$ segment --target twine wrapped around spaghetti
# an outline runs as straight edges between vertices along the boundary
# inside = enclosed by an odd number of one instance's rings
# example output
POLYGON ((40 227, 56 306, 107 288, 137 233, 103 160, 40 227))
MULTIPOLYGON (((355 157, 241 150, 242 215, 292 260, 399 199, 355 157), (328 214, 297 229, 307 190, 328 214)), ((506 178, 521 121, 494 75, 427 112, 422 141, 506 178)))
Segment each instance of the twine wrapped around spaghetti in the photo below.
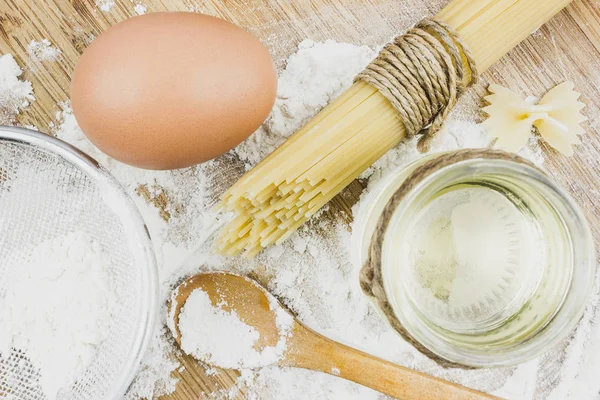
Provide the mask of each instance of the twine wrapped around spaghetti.
POLYGON ((382 95, 389 100, 403 121, 409 138, 420 133, 424 134, 419 141, 419 150, 427 151, 435 134, 442 126, 445 119, 466 87, 478 82, 478 75, 474 60, 468 48, 454 29, 447 24, 431 19, 424 19, 405 34, 397 37, 383 48, 377 57, 354 80, 363 81, 377 88, 382 95), (465 56, 471 77, 469 84, 465 86, 465 69, 461 55, 465 56))
POLYGON ((423 133, 419 146, 422 151, 427 149, 435 133, 463 90, 477 79, 477 73, 482 72, 572 0, 517 0, 453 0, 432 19, 426 19, 384 48, 381 53, 357 78, 353 85, 323 109, 310 121, 224 193, 220 207, 234 213, 236 217, 224 227, 217 242, 219 252, 226 255, 236 255, 243 251, 245 257, 251 258, 269 245, 282 243, 311 217, 387 152, 408 137, 423 133))
POLYGON ((370 243, 368 257, 360 272, 360 284, 363 292, 373 299, 393 328, 406 340, 421 352, 441 365, 449 367, 471 368, 460 364, 453 363, 438 356, 426 348, 410 335, 396 316, 385 292, 382 271, 382 252, 383 244, 392 216, 406 195, 417 185, 433 173, 458 162, 475 159, 501 159, 524 164, 537 169, 536 165, 517 155, 499 150, 487 149, 465 149, 454 152, 447 153, 426 162, 414 170, 390 198, 379 218, 370 243))
POLYGON ((219 249, 223 254, 234 255, 243 250, 249 258, 271 243, 281 243, 321 207, 388 150, 404 138, 424 133, 418 145, 421 150, 427 150, 434 135, 442 126, 443 121, 465 88, 477 80, 475 61, 464 43, 449 25, 432 19, 425 19, 416 26, 387 45, 371 63, 356 77, 354 86, 361 91, 360 97, 344 98, 346 93, 327 108, 346 109, 353 101, 359 101, 362 108, 375 107, 369 118, 380 116, 378 124, 387 123, 390 134, 378 131, 379 139, 371 131, 377 128, 366 118, 357 121, 350 129, 335 128, 327 141, 322 138, 331 132, 324 132, 320 137, 309 140, 311 124, 301 130, 253 170, 254 176, 244 177, 224 195, 223 206, 235 210, 239 216, 225 228, 218 244, 219 249), (323 150, 299 157, 296 168, 286 168, 290 158, 280 159, 278 166, 275 161, 289 143, 296 141, 295 146, 301 154, 304 146, 318 146, 319 140, 323 140, 323 150), (273 181, 260 180, 260 172, 273 176, 273 181), (341 160, 358 162, 357 166, 350 164, 343 169, 341 160), (326 149, 333 145, 333 152, 326 149))

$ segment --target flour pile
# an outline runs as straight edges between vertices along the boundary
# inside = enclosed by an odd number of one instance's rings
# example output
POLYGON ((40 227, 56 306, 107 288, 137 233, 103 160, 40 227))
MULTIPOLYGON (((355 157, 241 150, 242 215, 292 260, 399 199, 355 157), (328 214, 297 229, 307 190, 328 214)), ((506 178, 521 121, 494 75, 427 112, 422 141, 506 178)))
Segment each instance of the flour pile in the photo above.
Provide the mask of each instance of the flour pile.
POLYGON ((19 79, 23 72, 11 54, 0 55, 0 125, 11 125, 14 121, 15 117, 34 100, 32 85, 29 81, 24 81, 19 79))
POLYGON ((58 48, 54 47, 48 39, 43 39, 40 41, 32 40, 28 45, 26 49, 30 59, 34 63, 39 63, 45 61, 56 61, 62 52, 58 48))
POLYGON ((145 14, 147 10, 147 7, 140 3, 139 3, 134 6, 134 12, 135 10, 136 14, 141 15, 145 14))
POLYGON ((297 53, 290 56, 285 70, 281 72, 278 82, 278 92, 274 108, 264 125, 248 139, 236 147, 233 152, 246 163, 246 170, 258 163, 313 117, 317 111, 324 107, 351 85, 353 79, 376 55, 375 51, 365 46, 360 47, 345 43, 337 43, 330 40, 323 43, 316 43, 310 40, 305 40, 299 44, 297 53))
POLYGON ((60 389, 71 386, 92 362, 100 345, 107 336, 114 307, 117 301, 108 263, 99 244, 82 232, 76 232, 43 242, 33 249, 28 257, 13 257, 27 261, 9 271, 10 281, 5 294, 0 300, 0 355, 7 358, 11 353, 11 348, 22 350, 34 366, 40 370, 40 384, 45 395, 50 400, 55 399, 60 389))
POLYGON ((108 12, 112 10, 112 9, 116 4, 114 0, 96 0, 95 4, 100 10, 104 12, 108 12))
POLYGON ((188 354, 192 355, 197 359, 222 368, 236 369, 257 368, 277 364, 286 349, 286 343, 293 321, 291 315, 278 305, 275 299, 269 297, 271 311, 275 314, 278 333, 278 340, 275 346, 267 346, 257 351, 256 345, 260 338, 259 332, 253 327, 245 323, 234 310, 227 310, 228 305, 225 299, 219 299, 215 307, 207 293, 200 289, 195 289, 189 296, 182 308, 179 317, 179 329, 181 333, 181 348, 188 354))
MULTIPOLYGON (((372 49, 330 41, 319 43, 304 41, 281 73, 276 105, 266 124, 254 135, 227 155, 211 162, 182 171, 142 171, 119 163, 102 154, 84 137, 66 103, 58 116, 54 133, 96 158, 112 172, 134 198, 149 228, 156 250, 161 288, 161 297, 164 301, 162 326, 158 328, 139 374, 127 394, 128 399, 151 398, 174 391, 179 365, 175 358, 178 350, 169 332, 165 329, 167 317, 166 303, 171 291, 185 278, 201 271, 224 270, 258 275, 273 294, 308 326, 325 335, 394 362, 500 396, 514 398, 524 393, 531 399, 538 386, 546 392, 549 380, 562 378, 552 374, 565 358, 563 351, 552 351, 540 358, 515 368, 470 371, 441 368, 404 341, 383 321, 370 302, 361 292, 351 250, 354 245, 347 224, 323 216, 312 220, 282 245, 269 248, 249 263, 214 255, 211 236, 221 224, 220 216, 211 209, 217 199, 245 170, 254 165, 307 121, 352 82, 353 75, 364 67, 375 53, 372 49)), ((252 399, 379 399, 381 394, 332 376, 303 370, 269 367, 258 370, 243 370, 235 387, 206 395, 210 398, 234 398, 242 389, 252 399)), ((488 146, 489 138, 472 119, 477 113, 477 101, 472 101, 473 108, 454 113, 432 146, 435 150, 488 146)), ((390 151, 360 178, 368 182, 364 196, 392 170, 422 156, 415 149, 414 142, 407 142, 390 151)), ((544 161, 535 140, 525 154, 538 163, 544 161)), ((581 343, 567 359, 577 364, 582 347, 581 343)), ((354 206, 353 214, 357 215, 363 204, 362 199, 354 206)), ((564 384, 560 393, 568 393, 564 384)))

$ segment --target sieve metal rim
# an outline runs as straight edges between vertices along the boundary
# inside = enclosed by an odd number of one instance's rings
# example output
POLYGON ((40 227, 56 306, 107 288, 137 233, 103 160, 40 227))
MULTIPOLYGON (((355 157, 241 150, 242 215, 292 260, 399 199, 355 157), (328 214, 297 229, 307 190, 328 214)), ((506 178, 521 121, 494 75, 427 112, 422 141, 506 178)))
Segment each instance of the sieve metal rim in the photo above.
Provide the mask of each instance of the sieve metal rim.
MULTIPOLYGON (((144 256, 144 264, 148 267, 143 270, 142 277, 142 296, 141 303, 147 307, 141 311, 142 322, 139 327, 131 351, 127 356, 128 360, 123 367, 124 372, 115 383, 107 395, 107 399, 121 399, 125 394, 139 370, 142 359, 145 354, 157 324, 159 304, 158 269, 149 231, 137 207, 125 190, 112 175, 94 159, 77 148, 59 139, 30 129, 0 125, 0 142, 7 142, 35 148, 60 157, 85 173, 94 181, 103 184, 102 188, 110 188, 120 195, 128 212, 126 217, 130 219, 128 226, 135 230, 128 232, 134 235, 144 256)), ((118 215, 122 220, 124 215, 118 215)))

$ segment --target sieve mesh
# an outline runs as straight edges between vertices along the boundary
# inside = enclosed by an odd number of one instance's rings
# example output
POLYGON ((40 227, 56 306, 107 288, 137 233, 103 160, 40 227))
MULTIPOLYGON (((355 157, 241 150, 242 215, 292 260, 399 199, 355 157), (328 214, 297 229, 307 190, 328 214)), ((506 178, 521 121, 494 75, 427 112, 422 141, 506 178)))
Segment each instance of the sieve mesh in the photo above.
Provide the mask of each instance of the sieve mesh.
MULTIPOLYGON (((85 232, 99 243, 110 265, 118 300, 110 324, 108 337, 101 344, 93 362, 72 387, 63 389, 57 396, 58 400, 119 398, 135 374, 154 321, 156 282, 156 269, 145 227, 133 205, 107 172, 55 139, 46 139, 43 135, 10 128, 0 128, 0 255, 0 303, 5 295, 15 267, 40 243, 77 231, 85 232), (7 140, 3 133, 12 137, 20 140, 7 140)), ((39 385, 40 372, 20 349, 12 349, 10 354, 0 357, 0 398, 34 400, 45 398, 39 385)))

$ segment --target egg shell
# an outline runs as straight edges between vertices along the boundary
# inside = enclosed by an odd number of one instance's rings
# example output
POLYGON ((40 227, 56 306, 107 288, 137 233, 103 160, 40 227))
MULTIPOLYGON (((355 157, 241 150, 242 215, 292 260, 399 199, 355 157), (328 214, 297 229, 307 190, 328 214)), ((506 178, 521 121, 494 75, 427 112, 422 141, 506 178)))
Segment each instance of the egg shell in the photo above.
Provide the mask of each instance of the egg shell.
POLYGON ((125 163, 147 169, 177 169, 207 161, 233 148, 256 130, 266 119, 274 103, 277 86, 276 70, 268 50, 250 33, 222 19, 196 13, 174 12, 162 12, 142 15, 129 19, 110 28, 96 38, 80 58, 72 77, 71 90, 72 107, 78 123, 88 138, 101 150, 112 157, 125 163))

